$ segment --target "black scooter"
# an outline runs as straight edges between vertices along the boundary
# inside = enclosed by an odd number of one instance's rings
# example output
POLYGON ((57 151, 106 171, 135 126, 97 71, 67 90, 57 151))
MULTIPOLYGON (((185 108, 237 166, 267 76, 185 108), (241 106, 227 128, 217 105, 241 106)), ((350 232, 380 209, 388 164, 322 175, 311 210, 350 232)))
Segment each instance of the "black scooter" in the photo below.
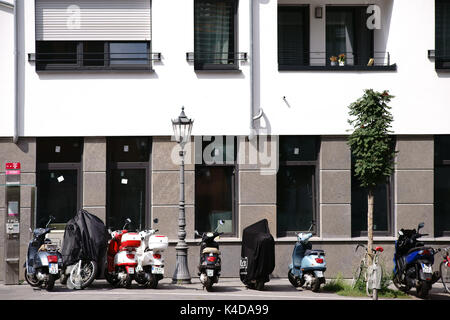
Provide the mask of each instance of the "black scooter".
POLYGON ((212 289, 213 284, 218 282, 221 270, 221 261, 219 248, 219 244, 215 240, 215 238, 224 232, 217 232, 219 226, 224 224, 224 220, 219 220, 219 225, 214 232, 207 232, 200 235, 198 231, 195 231, 196 235, 201 236, 202 240, 200 244, 200 263, 198 267, 199 272, 197 273, 200 277, 200 281, 209 293, 212 289))
POLYGON ((25 278, 28 284, 34 287, 39 287, 51 291, 54 287, 55 281, 60 278, 62 267, 62 257, 56 244, 52 243, 50 239, 46 239, 46 235, 56 228, 48 228, 48 225, 56 219, 51 216, 45 227, 46 228, 38 228, 34 229, 32 239, 29 243, 27 254, 27 259, 24 265, 25 271, 25 278))

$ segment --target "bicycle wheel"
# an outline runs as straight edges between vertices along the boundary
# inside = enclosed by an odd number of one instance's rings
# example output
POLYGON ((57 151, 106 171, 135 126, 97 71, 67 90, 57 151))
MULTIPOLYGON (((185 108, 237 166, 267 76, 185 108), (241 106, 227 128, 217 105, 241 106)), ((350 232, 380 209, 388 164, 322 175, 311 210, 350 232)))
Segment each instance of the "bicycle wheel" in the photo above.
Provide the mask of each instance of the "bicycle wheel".
POLYGON ((361 278, 361 275, 364 268, 364 260, 361 260, 359 266, 358 266, 353 274, 353 276, 351 286, 353 288, 355 288, 356 285, 361 278))
POLYGON ((441 280, 445 290, 448 293, 450 293, 450 262, 446 261, 442 261, 440 264, 440 268, 439 269, 441 277, 441 280))

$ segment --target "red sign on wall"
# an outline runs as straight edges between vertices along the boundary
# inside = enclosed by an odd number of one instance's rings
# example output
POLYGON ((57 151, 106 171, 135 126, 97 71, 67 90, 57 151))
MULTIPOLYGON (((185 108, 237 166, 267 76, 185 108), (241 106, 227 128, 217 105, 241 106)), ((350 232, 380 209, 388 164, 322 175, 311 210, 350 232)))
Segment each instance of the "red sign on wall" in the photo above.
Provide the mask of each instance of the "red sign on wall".
POLYGON ((20 171, 21 167, 20 163, 19 162, 15 162, 13 163, 6 163, 6 175, 17 175, 21 173, 20 171))

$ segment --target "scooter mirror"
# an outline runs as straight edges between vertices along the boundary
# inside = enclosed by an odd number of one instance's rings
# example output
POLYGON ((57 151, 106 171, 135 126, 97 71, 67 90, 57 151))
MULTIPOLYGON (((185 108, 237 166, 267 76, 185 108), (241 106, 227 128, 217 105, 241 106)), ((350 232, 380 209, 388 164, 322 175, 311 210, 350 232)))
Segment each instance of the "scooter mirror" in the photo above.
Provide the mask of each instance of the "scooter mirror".
POLYGON ((399 229, 398 233, 401 237, 403 234, 404 233, 400 230, 399 229))
POLYGON ((225 221, 223 220, 219 220, 219 223, 220 225, 224 225, 225 221))
POLYGON ((199 232, 196 230, 195 229, 195 234, 198 236, 200 236, 199 232))
POLYGON ((158 223, 159 222, 158 218, 157 218, 153 219, 154 224, 155 223, 158 223))
POLYGON ((418 230, 424 227, 424 223, 423 222, 418 225, 418 230))
POLYGON ((128 218, 124 221, 127 223, 131 223, 131 219, 129 218, 128 218))

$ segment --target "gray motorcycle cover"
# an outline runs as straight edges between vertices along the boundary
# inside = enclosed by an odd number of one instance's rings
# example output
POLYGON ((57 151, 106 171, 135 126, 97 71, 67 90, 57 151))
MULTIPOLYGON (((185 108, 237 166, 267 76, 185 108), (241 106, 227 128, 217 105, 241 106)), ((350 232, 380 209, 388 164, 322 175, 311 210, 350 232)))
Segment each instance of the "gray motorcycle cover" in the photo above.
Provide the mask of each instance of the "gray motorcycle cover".
POLYGON ((105 225, 101 219, 85 210, 80 210, 72 219, 67 222, 64 235, 62 248, 61 252, 64 266, 72 265, 81 259, 95 261, 99 263, 103 260, 106 252, 108 237, 108 233, 105 225))
POLYGON ((275 267, 275 242, 269 230, 267 219, 263 219, 244 229, 243 233, 241 253, 240 274, 241 281, 246 285, 248 281, 255 280, 264 280, 265 282, 269 281, 269 276, 273 271, 275 267))

